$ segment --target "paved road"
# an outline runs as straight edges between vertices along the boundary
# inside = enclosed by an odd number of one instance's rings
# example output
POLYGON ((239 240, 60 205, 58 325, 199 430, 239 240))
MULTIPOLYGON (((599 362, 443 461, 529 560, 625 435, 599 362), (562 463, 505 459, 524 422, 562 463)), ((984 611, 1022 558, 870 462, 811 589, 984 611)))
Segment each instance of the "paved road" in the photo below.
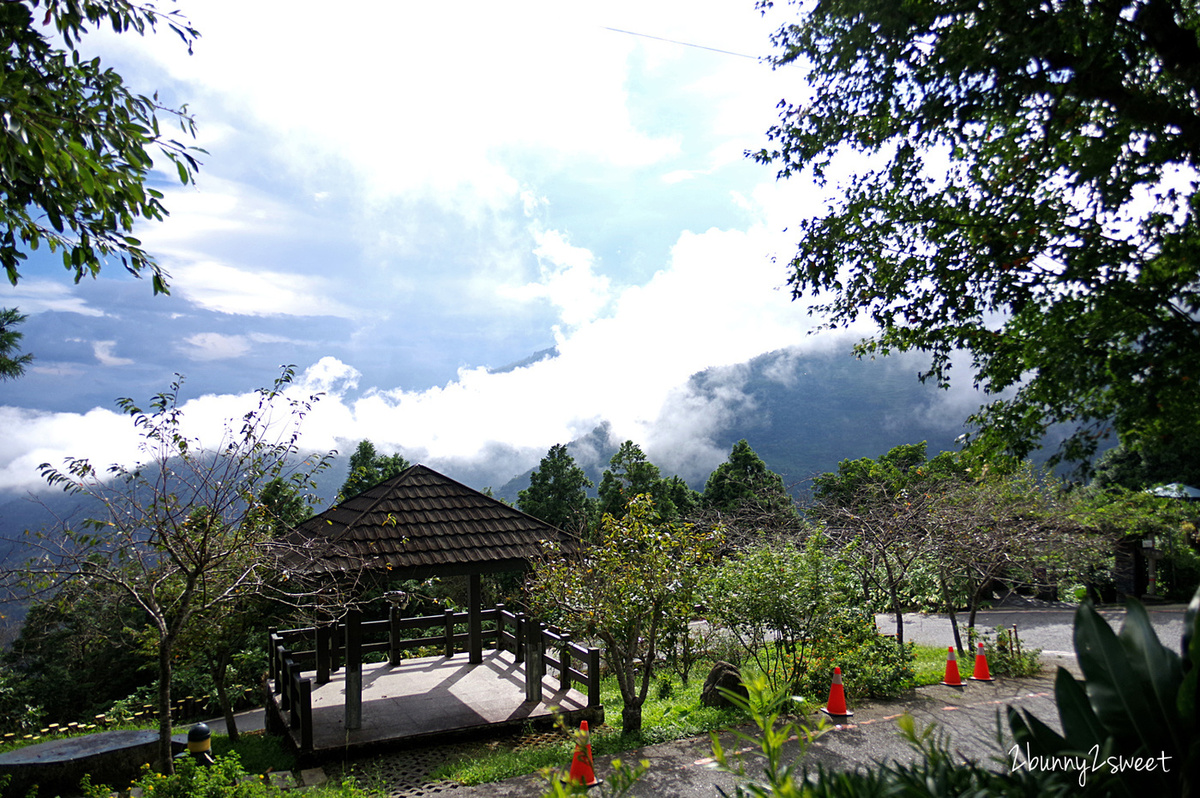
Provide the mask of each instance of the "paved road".
MULTIPOLYGON (((1074 670, 1073 626, 1075 611, 1074 607, 1033 604, 1027 606, 1003 607, 978 613, 975 628, 991 633, 999 624, 1006 628, 1016 625, 1023 648, 1040 648, 1048 665, 1062 664, 1074 670)), ((948 615, 925 615, 910 613, 903 616, 905 639, 926 645, 948 646, 953 644, 953 635, 948 615)), ((1179 651, 1183 630, 1183 617, 1186 605, 1181 604, 1147 605, 1151 621, 1160 640, 1171 649, 1179 651)), ((1097 609, 1115 630, 1119 630, 1125 614, 1124 606, 1106 605, 1097 609)), ((883 633, 895 632, 895 618, 891 615, 878 615, 876 624, 883 633)), ((958 616, 960 631, 965 640, 967 615, 963 613, 958 616)))

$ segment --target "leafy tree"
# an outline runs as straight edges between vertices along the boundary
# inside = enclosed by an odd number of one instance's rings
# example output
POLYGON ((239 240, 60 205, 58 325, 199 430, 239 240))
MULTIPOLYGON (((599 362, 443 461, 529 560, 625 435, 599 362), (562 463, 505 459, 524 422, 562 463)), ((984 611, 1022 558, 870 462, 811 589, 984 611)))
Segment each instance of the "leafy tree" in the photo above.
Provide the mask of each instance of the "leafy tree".
MULTIPOLYGON (((938 492, 940 483, 960 477, 966 469, 954 455, 941 453, 931 461, 926 457, 926 442, 896 446, 877 459, 863 458, 840 461, 837 472, 823 474, 814 479, 813 501, 807 513, 828 526, 830 537, 842 546, 854 548, 859 572, 868 596, 875 590, 886 596, 886 607, 896 617, 897 643, 904 647, 902 616, 907 604, 904 599, 911 572, 930 560, 931 542, 924 526, 931 492, 938 492)), ((948 586, 943 579, 941 583, 947 611, 953 613, 954 607, 946 595, 948 586)))
POLYGON ((809 5, 774 34, 774 64, 803 66, 811 89, 801 103, 781 103, 781 116, 756 160, 777 166, 781 177, 805 175, 825 185, 846 168, 852 173, 827 211, 798 223, 800 241, 789 278, 795 298, 819 296, 815 311, 837 328, 867 317, 879 330, 857 346, 860 353, 920 350, 932 355, 928 376, 946 385, 954 352, 970 352, 975 383, 997 398, 975 415, 972 444, 985 452, 1026 456, 1054 423, 1074 429, 1055 456, 1085 461, 1110 428, 1132 447, 1200 429, 1200 276, 1197 174, 1200 164, 1200 19, 1193 5, 1179 0, 1049 3, 986 0, 968 5, 938 0, 834 0, 809 5))
POLYGON ((378 454, 373 443, 369 440, 363 439, 358 445, 349 462, 349 473, 339 492, 344 497, 353 497, 398 474, 410 467, 410 463, 398 453, 390 455, 382 455, 378 454))
POLYGON ((153 31, 161 22, 182 39, 189 51, 198 34, 178 11, 160 12, 152 5, 119 0, 10 0, 0 4, 0 58, 4 79, 0 86, 0 101, 5 113, 0 145, 3 190, 0 194, 0 260, 11 283, 18 283, 20 262, 45 243, 53 253, 61 248, 63 264, 77 279, 97 273, 108 258, 115 257, 134 275, 150 269, 154 293, 167 292, 166 274, 131 234, 137 218, 162 219, 167 213, 161 192, 148 186, 155 151, 173 162, 184 185, 192 182, 199 166, 193 153, 199 152, 160 130, 160 115, 174 119, 186 135, 194 135, 194 122, 184 109, 167 108, 156 98, 132 93, 118 73, 80 52, 80 41, 91 29, 107 24, 117 33, 153 31))
POLYGON ((557 620, 558 625, 577 636, 602 640, 609 671, 615 675, 624 703, 621 726, 625 732, 639 731, 642 723, 642 708, 648 693, 654 663, 670 626, 689 620, 694 606, 694 592, 705 567, 722 541, 720 530, 704 530, 698 527, 657 522, 652 498, 645 494, 634 496, 621 519, 608 514, 603 517, 599 544, 584 548, 577 557, 566 553, 548 557, 536 566, 530 580, 529 599, 535 611, 557 620))
POLYGON ((650 462, 639 445, 627 440, 619 448, 610 460, 610 467, 604 471, 599 488, 599 512, 620 518, 635 496, 645 494, 652 496, 660 518, 667 519, 676 517, 676 508, 667 495, 667 487, 657 466, 650 462))
POLYGON ((821 474, 813 480, 813 494, 817 510, 827 506, 838 506, 860 508, 873 501, 892 497, 920 484, 965 478, 971 470, 968 460, 951 453, 941 452, 931 460, 927 458, 927 443, 923 441, 917 444, 904 444, 896 446, 877 458, 862 458, 840 461, 837 472, 821 474))
POLYGON ((797 513, 794 501, 788 493, 781 476, 770 470, 744 438, 733 446, 727 461, 718 466, 708 477, 702 499, 704 507, 732 513, 748 505, 763 511, 768 514, 795 517, 797 513))
POLYGON ((32 354, 18 355, 18 349, 19 343, 24 334, 13 329, 26 320, 27 316, 20 314, 17 309, 0 308, 0 380, 11 379, 21 376, 24 372, 27 364, 32 361, 32 354))
POLYGON ((1146 442, 1134 449, 1121 443, 1101 455, 1096 462, 1095 471, 1091 485, 1103 489, 1116 486, 1132 490, 1137 490, 1176 482, 1200 487, 1200 438, 1187 439, 1177 436, 1169 444, 1146 442))
POLYGON ((530 476, 530 486, 518 494, 517 508, 522 511, 564 530, 582 534, 590 525, 596 502, 587 495, 587 489, 594 486, 563 444, 553 445, 530 476))
POLYGON ((65 586, 104 589, 122 594, 128 604, 143 613, 152 632, 158 679, 159 759, 165 769, 171 769, 171 685, 177 644, 199 623, 207 623, 247 597, 269 590, 270 554, 266 546, 273 525, 261 523, 262 506, 258 498, 265 484, 278 477, 312 488, 312 473, 326 466, 328 458, 301 458, 297 446, 299 420, 310 410, 312 399, 292 399, 284 394, 293 372, 288 367, 272 387, 259 390, 257 405, 228 426, 220 445, 209 450, 182 433, 183 415, 179 402, 181 380, 154 398, 146 412, 127 399, 117 401, 141 437, 143 463, 133 467, 113 465, 101 473, 86 459, 68 459, 65 471, 44 463, 40 470, 49 484, 94 500, 101 508, 94 516, 29 541, 39 552, 29 563, 11 565, 5 579, 36 590, 52 592, 65 586))
POLYGON ((287 531, 313 515, 313 507, 296 484, 281 477, 276 477, 266 484, 259 495, 260 511, 257 522, 265 525, 276 535, 287 531))
POLYGON ((896 616, 898 641, 903 642, 902 616, 912 575, 923 570, 935 575, 941 606, 950 615, 958 647, 963 651, 954 610, 965 605, 969 613, 968 627, 973 630, 976 611, 998 580, 1021 586, 1045 586, 1060 578, 1082 580, 1106 561, 1110 539, 1078 515, 1078 503, 1026 463, 1003 468, 976 467, 968 457, 944 452, 926 461, 924 444, 897 446, 878 459, 843 460, 837 473, 825 474, 814 480, 814 501, 808 513, 828 525, 830 536, 843 545, 857 547, 864 585, 876 587, 887 597, 887 609, 896 616))
POLYGON ((1076 498, 1063 492, 1027 463, 1009 473, 989 475, 976 481, 944 484, 941 491, 930 496, 923 524, 931 542, 933 556, 964 588, 968 613, 968 630, 973 636, 976 613, 996 581, 1034 588, 1081 581, 1098 569, 1111 564, 1112 539, 1078 519, 1076 498))
POLYGON ((674 508, 677 517, 686 518, 690 516, 702 506, 702 496, 688 485, 686 481, 676 475, 664 481, 663 489, 665 497, 674 508))
POLYGON ((127 697, 148 681, 147 670, 154 663, 137 650, 137 637, 148 620, 143 610, 130 604, 118 590, 100 583, 80 581, 32 604, 20 632, 3 661, 14 677, 12 686, 18 704, 29 707, 44 723, 86 719, 108 708, 112 702, 127 697))

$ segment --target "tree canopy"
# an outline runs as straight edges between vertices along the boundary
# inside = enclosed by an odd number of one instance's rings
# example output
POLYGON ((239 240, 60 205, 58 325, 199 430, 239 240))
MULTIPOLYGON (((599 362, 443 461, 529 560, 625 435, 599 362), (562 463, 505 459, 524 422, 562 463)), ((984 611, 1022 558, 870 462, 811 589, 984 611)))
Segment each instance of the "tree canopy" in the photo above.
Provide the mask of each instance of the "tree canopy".
POLYGON ((160 129, 160 115, 178 123, 184 136, 194 136, 194 122, 185 109, 165 107, 157 97, 133 93, 116 71, 80 53, 79 42, 90 31, 107 24, 115 33, 146 33, 162 23, 181 38, 189 50, 199 34, 177 11, 159 12, 152 3, 134 3, 127 0, 9 0, 0 4, 0 104, 3 108, 3 125, 0 129, 0 261, 12 285, 18 282, 20 263, 44 243, 52 253, 61 249, 63 265, 79 280, 86 275, 96 275, 108 258, 115 257, 134 275, 150 270, 154 293, 167 292, 166 274, 131 234, 137 218, 162 219, 167 213, 161 192, 148 186, 155 152, 174 163, 182 183, 192 183, 199 165, 194 154, 198 152, 160 129))
POLYGON ((722 530, 659 522, 652 498, 647 493, 633 496, 621 518, 604 514, 598 543, 573 554, 550 555, 536 565, 528 584, 528 598, 536 613, 553 618, 576 637, 601 639, 609 671, 615 676, 623 699, 622 730, 628 733, 641 729, 642 710, 654 672, 653 664, 672 628, 685 627, 694 610, 694 594, 702 573, 722 544, 722 530))
POLYGON ((26 316, 19 313, 16 309, 0 308, 0 380, 16 378, 23 374, 26 366, 33 359, 31 354, 19 354, 18 347, 24 334, 13 328, 26 320, 26 316))
POLYGON ((733 512, 749 505, 768 513, 794 518, 797 514, 794 501, 788 493, 781 476, 770 470, 744 438, 733 445, 727 461, 719 465, 708 477, 702 499, 706 508, 729 512, 733 512))
POLYGON ((354 453, 350 456, 348 475, 340 490, 341 496, 349 498, 363 492, 409 468, 411 464, 401 454, 384 455, 377 453, 375 446, 370 440, 365 439, 360 441, 354 453))
POLYGON ((1193 4, 1172 0, 1135 0, 1125 3, 988 0, 970 4, 934 0, 830 0, 808 5, 774 35, 776 66, 795 64, 808 72, 811 99, 782 103, 779 123, 755 158, 778 167, 780 177, 810 175, 823 186, 847 169, 852 173, 826 211, 797 224, 801 242, 789 270, 794 297, 817 296, 814 310, 836 328, 869 318, 878 332, 858 345, 860 353, 919 350, 932 355, 927 376, 946 384, 955 351, 970 353, 974 382, 994 397, 973 419, 975 448, 1022 457, 1037 446, 1050 426, 1065 423, 1074 430, 1055 456, 1084 461, 1110 430, 1131 446, 1195 432, 1200 422, 1200 277, 1197 170, 1200 165, 1200 18, 1193 4))
POLYGON ((528 488, 519 492, 517 506, 520 510, 566 531, 580 533, 586 531, 590 524, 595 503, 587 494, 587 489, 594 485, 568 451, 566 445, 558 444, 553 446, 541 460, 538 468, 530 474, 530 484, 528 488))
POLYGON ((668 494, 670 486, 662 477, 660 469, 648 459, 641 447, 627 439, 610 460, 610 467, 604 471, 598 490, 600 513, 612 515, 617 518, 623 517, 629 504, 635 496, 647 494, 653 497, 655 507, 661 520, 676 517, 676 509, 668 494))

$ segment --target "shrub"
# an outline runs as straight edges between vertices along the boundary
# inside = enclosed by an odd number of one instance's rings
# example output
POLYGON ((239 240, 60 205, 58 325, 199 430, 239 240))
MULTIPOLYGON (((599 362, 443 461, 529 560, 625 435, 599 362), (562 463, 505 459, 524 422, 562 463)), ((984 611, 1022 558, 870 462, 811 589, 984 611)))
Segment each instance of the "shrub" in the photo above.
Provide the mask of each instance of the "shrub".
POLYGON ((987 632, 982 632, 970 641, 972 649, 970 654, 973 659, 976 642, 983 642, 985 653, 991 674, 995 676, 1026 677, 1038 674, 1041 670, 1041 649, 1026 649, 1021 646, 1019 636, 1014 628, 1007 628, 1001 625, 995 628, 995 637, 989 637, 987 632))
POLYGON ((823 550, 824 537, 814 533, 803 547, 759 545, 723 562, 702 587, 711 620, 730 632, 767 680, 771 690, 784 690, 819 699, 828 692, 834 666, 842 667, 848 697, 889 697, 913 685, 912 647, 899 648, 894 640, 878 634, 873 614, 862 603, 860 590, 847 566, 823 550))

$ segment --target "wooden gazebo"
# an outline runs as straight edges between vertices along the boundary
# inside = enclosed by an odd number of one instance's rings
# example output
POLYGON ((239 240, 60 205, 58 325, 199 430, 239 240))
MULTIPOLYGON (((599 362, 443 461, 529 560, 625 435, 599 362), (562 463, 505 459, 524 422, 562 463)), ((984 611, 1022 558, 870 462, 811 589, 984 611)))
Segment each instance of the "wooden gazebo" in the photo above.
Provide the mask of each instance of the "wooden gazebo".
MULTIPOLYGON (((550 541, 571 546, 573 541, 558 529, 422 465, 417 465, 301 523, 284 537, 284 564, 310 578, 347 579, 366 571, 385 572, 393 578, 423 580, 431 577, 468 576, 467 613, 411 619, 402 618, 403 605, 393 604, 389 620, 363 623, 361 611, 351 606, 339 624, 270 633, 271 677, 274 688, 269 712, 293 730, 298 749, 305 753, 322 750, 321 731, 311 708, 330 698, 313 699, 314 692, 338 680, 333 676, 344 656, 345 669, 338 692, 345 702, 337 748, 419 736, 505 722, 529 722, 544 703, 546 711, 580 709, 602 719, 599 697, 599 650, 581 648, 553 629, 500 607, 482 608, 481 575, 526 569, 550 541), (399 673, 400 651, 430 644, 430 638, 403 639, 405 632, 433 627, 446 629, 443 663, 454 667, 456 682, 485 661, 485 639, 496 643, 486 669, 524 687, 513 700, 520 706, 495 705, 496 685, 479 688, 493 705, 485 712, 468 699, 457 699, 464 719, 454 720, 445 700, 433 703, 429 723, 409 723, 401 732, 386 718, 368 718, 374 730, 363 728, 363 655, 372 651, 388 652, 387 670, 372 669, 369 691, 399 673), (548 666, 558 674, 552 697, 543 701, 543 685, 548 666), (364 630, 387 631, 388 643, 362 644, 364 630), (463 636, 468 662, 450 663, 463 636), (456 635, 453 628, 465 620, 466 636, 456 635), (572 684, 586 683, 586 695, 570 688, 572 684), (313 670, 314 679, 304 679, 304 670, 313 670)), ((395 688, 385 696, 394 702, 390 714, 398 714, 395 688)), ((418 703, 411 695, 403 704, 405 713, 418 703)), ((422 679, 430 679, 431 668, 422 668, 422 679)))

